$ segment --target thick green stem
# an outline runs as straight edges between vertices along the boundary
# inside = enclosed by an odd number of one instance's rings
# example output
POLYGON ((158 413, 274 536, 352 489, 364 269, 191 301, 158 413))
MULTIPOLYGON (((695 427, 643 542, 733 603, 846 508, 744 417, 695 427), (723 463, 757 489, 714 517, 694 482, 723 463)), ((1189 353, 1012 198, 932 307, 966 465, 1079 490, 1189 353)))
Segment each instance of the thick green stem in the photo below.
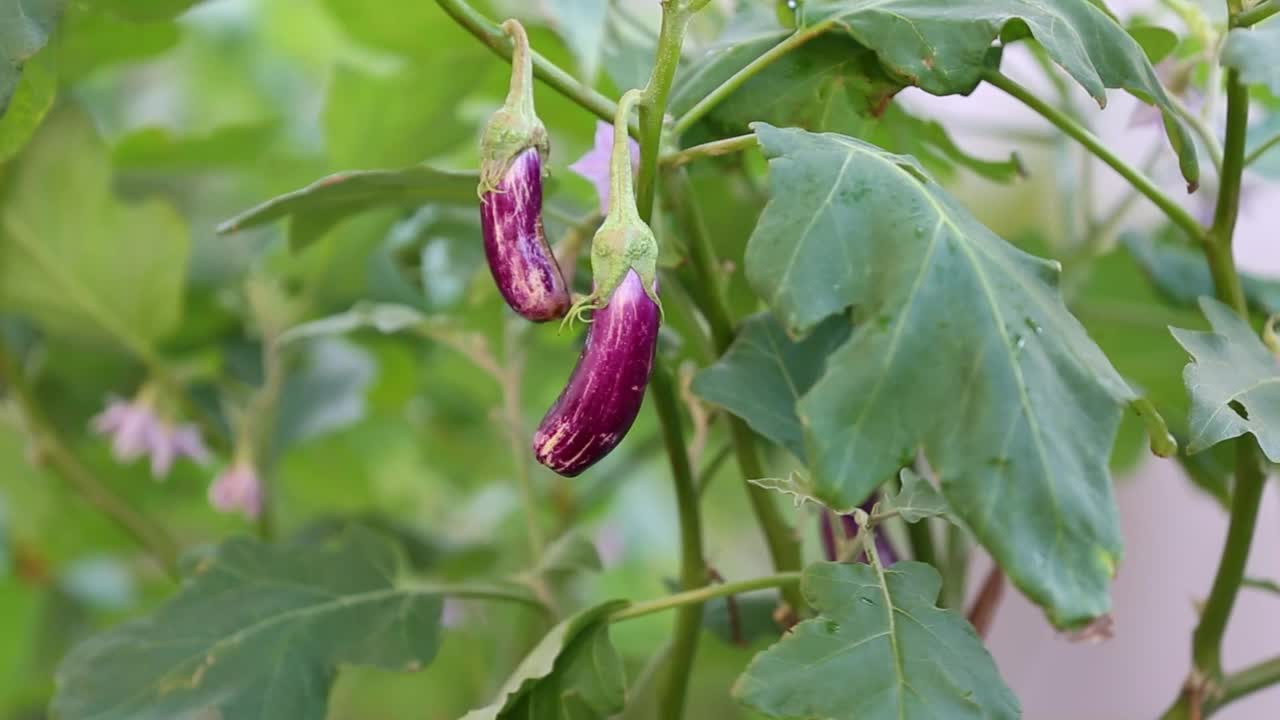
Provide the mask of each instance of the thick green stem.
POLYGON ((620 622, 694 604, 699 605, 711 600, 755 591, 792 586, 798 586, 801 580, 801 572, 788 572, 747 580, 706 586, 697 590, 675 594, 654 600, 633 604, 617 612, 610 617, 610 622, 620 622))
POLYGON ((637 204, 646 223, 651 219, 656 189, 658 159, 661 152, 664 119, 671 86, 681 56, 683 41, 691 13, 681 0, 662 0, 663 11, 655 64, 645 88, 640 108, 640 162, 641 170, 637 193, 637 204))
MULTIPOLYGON (((568 73, 536 52, 532 52, 533 74, 561 94, 606 121, 612 121, 616 114, 616 104, 605 96, 580 83, 568 73)), ((496 24, 462 0, 436 0, 438 5, 461 26, 501 57, 510 61, 512 56, 513 44, 510 37, 496 24)))
POLYGON ((1102 161, 1111 167, 1166 214, 1172 222, 1198 240, 1204 239, 1204 232, 1195 218, 1156 186, 1152 180, 1120 158, 1102 143, 1100 139, 1065 113, 1040 99, 1019 83, 996 70, 988 70, 984 75, 984 79, 1029 107, 1082 145, 1102 161))
MULTIPOLYGON (((692 187, 685 170, 672 170, 665 175, 665 197, 674 210, 688 242, 690 266, 696 278, 697 291, 693 295, 707 321, 717 354, 722 355, 734 340, 735 332, 724 298, 720 271, 714 248, 694 198, 692 187)), ((801 564, 801 551, 794 533, 782 516, 770 491, 750 483, 745 483, 754 515, 764 534, 775 570, 782 572, 799 570, 801 564)), ((765 477, 755 445, 754 434, 740 418, 729 416, 731 438, 743 481, 765 477)), ((783 597, 796 613, 804 612, 805 602, 797 588, 783 588, 783 597)))
MULTIPOLYGON (((703 551, 699 501, 695 477, 690 465, 674 383, 666 367, 660 362, 655 365, 650 382, 650 389, 662 428, 674 482, 676 503, 681 533, 681 587, 688 592, 706 584, 708 577, 703 551)), ((676 719, 682 717, 690 677, 696 654, 702 622, 703 610, 700 602, 681 605, 676 621, 670 657, 660 703, 661 717, 676 719)))

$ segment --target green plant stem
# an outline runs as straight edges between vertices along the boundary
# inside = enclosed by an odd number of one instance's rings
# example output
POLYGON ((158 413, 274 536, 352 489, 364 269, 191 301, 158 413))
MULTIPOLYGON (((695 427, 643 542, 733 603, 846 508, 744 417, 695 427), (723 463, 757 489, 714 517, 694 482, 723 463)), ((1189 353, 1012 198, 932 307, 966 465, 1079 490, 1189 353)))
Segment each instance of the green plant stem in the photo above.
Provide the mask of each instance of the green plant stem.
POLYGON ((801 572, 788 572, 747 580, 706 586, 697 590, 679 593, 653 600, 633 604, 613 614, 610 618, 610 622, 621 622, 693 604, 700 605, 710 600, 754 591, 793 586, 798 586, 801 580, 801 572))
POLYGON ((1269 0, 1249 9, 1241 11, 1234 11, 1230 23, 1231 27, 1236 28, 1249 27, 1280 13, 1280 0, 1269 0))
MULTIPOLYGON (((673 207, 677 218, 687 237, 690 265, 696 279, 694 296, 710 329, 717 355, 722 355, 733 342, 735 332, 724 298, 720 270, 711 240, 695 201, 692 186, 684 169, 668 171, 664 185, 664 196, 673 207)), ((801 567, 801 551, 793 531, 785 522, 770 491, 750 483, 745 483, 753 513, 764 534, 774 568, 777 572, 795 571, 801 567)), ((739 418, 731 415, 728 420, 732 443, 743 480, 757 479, 765 476, 755 445, 754 432, 739 418)), ((804 612, 805 600, 797 588, 783 588, 783 597, 796 613, 804 612)))
POLYGON ((663 124, 671 85, 680 60, 685 32, 692 13, 683 0, 662 0, 663 9, 655 64, 644 90, 639 110, 640 128, 640 175, 636 193, 638 207, 642 218, 647 222, 651 221, 657 182, 657 166, 662 147, 663 124))
POLYGON ((1280 145, 1280 131, 1257 146, 1245 159, 1244 163, 1246 167, 1250 166, 1262 158, 1265 154, 1278 145, 1280 145))
POLYGON ((947 523, 947 559, 942 569, 943 581, 941 596, 944 607, 963 612, 966 596, 970 554, 970 543, 964 529, 953 523, 947 523))
POLYGON ((1209 711, 1216 710, 1234 701, 1242 698, 1254 692, 1280 683, 1280 656, 1248 667, 1229 675, 1224 679, 1221 696, 1212 700, 1209 704, 1209 711))
POLYGON ((676 137, 680 137, 696 123, 749 80, 771 64, 795 49, 824 33, 829 29, 831 22, 823 21, 808 27, 798 30, 752 61, 705 96, 674 123, 672 131, 676 137))
MULTIPOLYGON (((532 55, 534 75, 561 94, 603 120, 611 122, 616 114, 616 104, 610 99, 577 81, 574 77, 535 51, 532 55)), ((513 48, 511 40, 498 25, 473 8, 464 0, 436 0, 442 10, 496 54, 510 62, 513 48)), ((631 128, 634 136, 635 129, 631 128)))
POLYGON ((1193 216, 1157 187, 1152 180, 1120 158, 1104 145, 1098 137, 1060 110, 1043 101, 1022 85, 996 70, 989 70, 984 73, 985 80, 1013 97, 1046 119, 1065 133, 1082 144, 1088 150, 1122 176, 1166 214, 1170 220, 1198 240, 1204 240, 1204 231, 1193 216))
MULTIPOLYGON (((650 386, 665 441, 674 482, 676 503, 681 533, 681 587, 688 592, 706 584, 708 577, 703 551, 700 506, 695 477, 690 465, 675 388, 671 374, 662 362, 656 362, 651 376, 650 386)), ((681 607, 676 619, 670 658, 660 703, 661 717, 679 719, 682 715, 701 629, 703 612, 701 604, 691 603, 681 607)))
POLYGON ((759 141, 755 134, 748 134, 715 141, 687 148, 661 157, 659 163, 670 168, 677 168, 699 159, 725 155, 743 151, 757 146, 759 141))
POLYGON ((161 523, 138 511, 126 500, 118 496, 95 476, 93 472, 80 462, 61 436, 44 418, 38 404, 27 385, 17 362, 4 349, 0 347, 0 381, 17 406, 34 451, 35 461, 45 463, 88 503, 117 525, 146 551, 173 580, 179 577, 179 546, 172 533, 161 523))
POLYGON ((927 517, 918 522, 907 524, 907 534, 913 559, 937 567, 939 563, 932 525, 927 517))

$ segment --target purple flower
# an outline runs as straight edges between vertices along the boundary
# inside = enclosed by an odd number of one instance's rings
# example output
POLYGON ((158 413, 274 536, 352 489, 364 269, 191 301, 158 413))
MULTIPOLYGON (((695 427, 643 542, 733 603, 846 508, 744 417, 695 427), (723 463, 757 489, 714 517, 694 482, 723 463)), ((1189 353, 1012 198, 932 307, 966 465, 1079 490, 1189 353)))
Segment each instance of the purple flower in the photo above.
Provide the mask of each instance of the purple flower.
POLYGON ((240 512, 251 520, 257 518, 261 511, 261 485, 256 471, 251 462, 244 459, 237 459, 232 465, 218 474, 209 488, 208 497, 210 504, 216 509, 222 512, 240 512))
MULTIPOLYGON (((570 166, 570 170, 592 183, 595 187, 599 200, 601 214, 608 214, 610 202, 610 160, 613 141, 613 125, 599 120, 596 130, 593 148, 570 166)), ((629 140, 633 174, 638 172, 640 147, 634 140, 629 140)))
POLYGON ((127 401, 114 397, 110 398, 104 411, 92 419, 92 426, 96 432, 111 438, 113 455, 120 463, 127 463, 149 455, 152 475, 157 479, 165 478, 178 457, 186 457, 203 465, 208 459, 209 453, 197 428, 189 424, 176 425, 159 416, 152 404, 150 392, 144 389, 133 401, 127 401))

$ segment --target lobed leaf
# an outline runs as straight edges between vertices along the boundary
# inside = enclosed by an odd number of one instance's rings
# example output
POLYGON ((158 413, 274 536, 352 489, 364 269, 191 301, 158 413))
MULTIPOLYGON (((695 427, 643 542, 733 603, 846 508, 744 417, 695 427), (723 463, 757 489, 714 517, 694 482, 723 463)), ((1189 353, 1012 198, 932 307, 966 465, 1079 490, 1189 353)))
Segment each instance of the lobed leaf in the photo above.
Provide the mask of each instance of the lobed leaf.
POLYGON ((1273 462, 1280 462, 1280 368, 1275 357, 1261 341, 1249 325, 1222 302, 1207 297, 1200 300, 1201 309, 1212 327, 1211 333, 1170 328, 1175 338, 1193 357, 1183 372, 1191 403, 1188 425, 1190 440, 1186 449, 1189 454, 1198 453, 1226 440, 1250 433, 1254 435, 1264 453, 1273 462))
POLYGON ((900 562, 887 569, 864 564, 817 563, 806 568, 801 586, 806 597, 821 615, 802 622, 778 643, 755 657, 734 687, 734 697, 752 709, 774 718, 825 718, 831 720, 901 720, 905 718, 989 719, 1021 717, 1018 701, 1002 681, 992 659, 971 626, 958 614, 935 607, 942 580, 935 569, 920 562, 900 562))
POLYGON ((770 163, 771 197, 746 253, 746 274, 757 291, 792 330, 803 331, 853 305, 861 319, 848 341, 828 358, 825 373, 798 403, 816 494, 831 507, 853 507, 923 449, 950 504, 1011 577, 1060 626, 1080 625, 1108 611, 1108 585, 1120 552, 1120 539, 1107 462, 1123 405, 1135 396, 1064 306, 1057 290, 1058 265, 1016 250, 985 227, 935 183, 915 161, 849 138, 760 125, 755 128, 770 163))
POLYGON ((83 643, 60 666, 52 713, 63 720, 158 720, 212 713, 240 720, 323 719, 339 664, 362 664, 393 670, 417 670, 430 662, 438 649, 441 590, 399 587, 400 557, 383 541, 367 531, 356 531, 320 545, 271 546, 248 538, 230 539, 197 566, 179 594, 150 616, 124 623, 83 643))
POLYGON ((880 511, 895 513, 908 523, 913 523, 933 517, 945 517, 951 512, 946 500, 933 485, 908 468, 900 472, 900 487, 895 491, 885 492, 880 504, 880 511))

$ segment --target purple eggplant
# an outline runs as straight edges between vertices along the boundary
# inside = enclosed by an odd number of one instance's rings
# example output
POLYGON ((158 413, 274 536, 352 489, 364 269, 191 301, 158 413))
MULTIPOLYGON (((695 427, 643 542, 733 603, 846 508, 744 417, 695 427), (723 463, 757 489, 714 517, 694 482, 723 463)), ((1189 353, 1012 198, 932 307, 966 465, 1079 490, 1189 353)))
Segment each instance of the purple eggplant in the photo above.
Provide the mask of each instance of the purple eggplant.
POLYGON ((483 194, 481 206, 482 226, 486 256, 494 281, 507 304, 520 315, 532 321, 541 322, 563 317, 571 305, 571 297, 554 255, 545 238, 541 215, 542 197, 542 162, 537 148, 528 148, 515 158, 495 189, 483 194))
POLYGON ((482 226, 486 254, 492 275, 502 296, 512 309, 529 320, 540 322, 562 317, 571 306, 571 297, 554 255, 546 241, 541 217, 543 165, 549 150, 547 133, 534 108, 532 62, 527 34, 518 21, 508 19, 501 27, 512 37, 513 47, 510 89, 505 103, 488 120, 481 138, 480 194, 482 226))
POLYGON ((635 270, 630 270, 602 308, 595 311, 582 352, 565 389, 543 419, 534 436, 533 447, 537 460, 562 476, 577 476, 614 449, 630 429, 642 405, 652 367, 660 322, 660 307, 653 301, 635 270))

